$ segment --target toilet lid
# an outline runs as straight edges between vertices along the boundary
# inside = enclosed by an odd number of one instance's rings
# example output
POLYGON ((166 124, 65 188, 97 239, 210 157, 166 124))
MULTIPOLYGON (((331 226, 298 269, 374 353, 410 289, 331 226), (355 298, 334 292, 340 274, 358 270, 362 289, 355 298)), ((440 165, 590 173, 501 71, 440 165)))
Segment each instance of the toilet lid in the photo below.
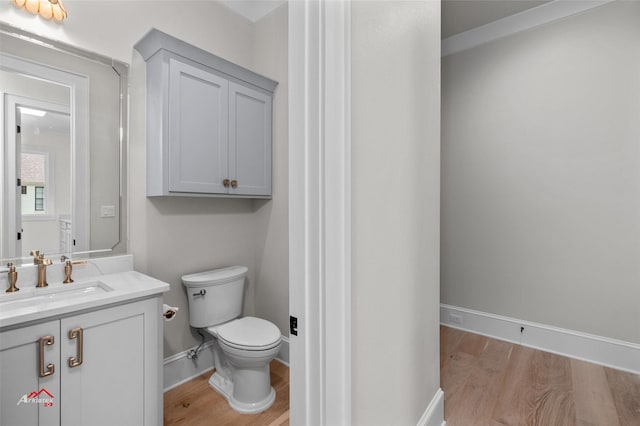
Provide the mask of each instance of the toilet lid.
POLYGON ((217 331, 218 337, 227 342, 233 346, 254 347, 259 347, 272 346, 280 340, 281 336, 280 332, 277 326, 270 322, 259 318, 251 317, 244 317, 220 326, 217 331))

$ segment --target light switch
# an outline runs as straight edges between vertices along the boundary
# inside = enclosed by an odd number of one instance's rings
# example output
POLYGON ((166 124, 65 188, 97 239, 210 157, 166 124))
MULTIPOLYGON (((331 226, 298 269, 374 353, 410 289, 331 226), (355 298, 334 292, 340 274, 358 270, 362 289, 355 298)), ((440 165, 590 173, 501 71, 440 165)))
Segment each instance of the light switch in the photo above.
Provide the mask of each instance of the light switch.
POLYGON ((115 206, 111 205, 107 205, 105 206, 101 206, 101 217, 104 218, 111 217, 115 217, 115 206))

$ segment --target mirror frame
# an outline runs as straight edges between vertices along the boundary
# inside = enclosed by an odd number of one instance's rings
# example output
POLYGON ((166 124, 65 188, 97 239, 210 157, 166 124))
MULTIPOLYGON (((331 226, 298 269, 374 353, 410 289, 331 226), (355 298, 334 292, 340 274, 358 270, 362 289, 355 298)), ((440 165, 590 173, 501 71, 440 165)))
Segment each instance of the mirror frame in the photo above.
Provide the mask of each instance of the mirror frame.
MULTIPOLYGON (((49 81, 69 87, 70 91, 70 107, 72 119, 71 132, 71 145, 73 169, 72 174, 72 215, 75 229, 81 230, 79 240, 74 248, 73 254, 112 252, 118 245, 123 248, 117 252, 125 253, 127 249, 126 228, 126 159, 128 128, 128 64, 105 56, 27 32, 0 21, 0 33, 68 54, 76 56, 111 67, 119 79, 119 186, 118 190, 119 200, 119 229, 118 242, 110 248, 90 249, 90 175, 89 90, 88 77, 70 73, 51 66, 0 52, 0 69, 11 72, 17 72, 24 75, 49 81), (83 193, 84 197, 77 197, 83 193)), ((0 222, 3 233, 15 227, 15 216, 6 213, 16 211, 15 200, 11 201, 7 193, 9 186, 4 173, 0 178, 5 204, 0 222)), ((5 165, 4 150, 0 150, 0 161, 5 165)), ((8 243, 3 249, 3 259, 6 257, 8 243)), ((0 110, 3 114, 4 102, 1 101, 0 110)), ((17 254, 16 260, 21 258, 21 254, 17 254)), ((7 152, 8 157, 12 152, 7 152)))

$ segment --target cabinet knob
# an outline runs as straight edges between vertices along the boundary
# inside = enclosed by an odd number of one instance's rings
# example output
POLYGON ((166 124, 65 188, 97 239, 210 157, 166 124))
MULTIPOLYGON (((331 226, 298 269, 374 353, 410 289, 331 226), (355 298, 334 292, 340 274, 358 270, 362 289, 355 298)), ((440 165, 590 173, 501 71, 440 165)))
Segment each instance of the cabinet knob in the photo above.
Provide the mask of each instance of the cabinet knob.
POLYGON ((237 180, 232 180, 231 183, 231 187, 233 188, 237 188, 238 184, 237 180))
POLYGON ((229 187, 230 184, 230 180, 228 179, 224 179, 223 182, 223 186, 225 187, 229 187))

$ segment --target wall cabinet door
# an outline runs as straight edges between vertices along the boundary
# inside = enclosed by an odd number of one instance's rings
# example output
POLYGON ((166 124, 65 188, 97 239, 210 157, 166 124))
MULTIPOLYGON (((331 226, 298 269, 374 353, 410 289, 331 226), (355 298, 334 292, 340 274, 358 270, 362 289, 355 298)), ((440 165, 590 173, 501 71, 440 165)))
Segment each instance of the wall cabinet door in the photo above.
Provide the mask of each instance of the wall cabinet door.
POLYGON ((169 192, 218 193, 227 192, 223 182, 228 177, 228 80, 170 57, 169 67, 169 192))
POLYGON ((269 198, 271 194, 272 97, 278 83, 153 28, 134 46, 147 63, 147 196, 187 196, 269 198))
POLYGON ((243 195, 271 195, 271 184, 272 146, 271 142, 272 126, 272 104, 271 97, 262 92, 229 81, 229 175, 231 180, 237 183, 230 188, 230 194, 243 195))
POLYGON ((0 332, 0 425, 13 426, 34 425, 49 426, 60 425, 60 381, 61 367, 59 361, 59 352, 60 334, 59 321, 51 321, 44 323, 0 332), (43 399, 52 399, 51 404, 21 401, 25 396, 43 399), (40 347, 42 343, 42 358, 40 354, 40 347), (39 373, 42 366, 43 374, 39 373), (40 344, 41 338, 45 338, 40 344))

